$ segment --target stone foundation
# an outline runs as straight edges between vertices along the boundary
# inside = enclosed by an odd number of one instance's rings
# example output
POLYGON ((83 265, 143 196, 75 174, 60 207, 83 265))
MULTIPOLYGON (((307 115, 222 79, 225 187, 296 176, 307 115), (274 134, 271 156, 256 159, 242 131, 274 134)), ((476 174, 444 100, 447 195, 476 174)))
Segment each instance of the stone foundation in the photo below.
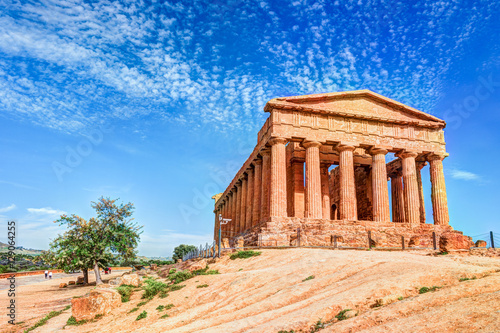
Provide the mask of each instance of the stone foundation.
POLYGON ((471 238, 448 226, 443 226, 427 224, 417 224, 385 222, 310 219, 304 218, 274 218, 267 222, 262 223, 245 232, 244 236, 230 240, 231 246, 236 246, 237 239, 241 248, 241 237, 244 239, 244 246, 298 246, 300 236, 300 246, 314 246, 364 248, 372 247, 381 248, 403 248, 404 241, 404 248, 424 248, 433 249, 433 231, 436 236, 436 248, 443 251, 458 250, 467 250, 474 245, 471 238), (296 232, 300 228, 300 233, 296 232))

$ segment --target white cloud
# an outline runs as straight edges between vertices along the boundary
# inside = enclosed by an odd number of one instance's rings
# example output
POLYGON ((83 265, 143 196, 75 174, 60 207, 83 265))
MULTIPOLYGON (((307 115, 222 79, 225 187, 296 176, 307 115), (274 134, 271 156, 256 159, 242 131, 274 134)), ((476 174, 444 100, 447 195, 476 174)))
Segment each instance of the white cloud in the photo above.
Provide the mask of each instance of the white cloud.
POLYGON ((0 208, 0 213, 3 213, 8 212, 15 209, 16 207, 16 205, 15 204, 11 204, 11 205, 6 207, 0 208))
POLYGON ((462 170, 454 169, 455 170, 451 170, 451 174, 452 178, 457 179, 469 181, 477 181, 481 180, 481 177, 478 175, 471 172, 466 171, 462 170))
POLYGON ((50 207, 46 207, 42 208, 29 208, 27 209, 28 211, 29 212, 36 215, 61 215, 66 214, 66 212, 59 210, 53 209, 50 207))

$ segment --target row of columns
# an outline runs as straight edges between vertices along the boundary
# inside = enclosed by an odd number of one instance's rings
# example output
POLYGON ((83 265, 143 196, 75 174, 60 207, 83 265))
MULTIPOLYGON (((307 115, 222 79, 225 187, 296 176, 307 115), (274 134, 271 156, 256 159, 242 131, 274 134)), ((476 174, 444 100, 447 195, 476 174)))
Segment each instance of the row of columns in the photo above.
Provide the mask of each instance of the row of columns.
MULTIPOLYGON (((230 237, 242 233, 268 217, 287 217, 286 146, 287 140, 283 138, 273 138, 269 140, 270 149, 266 148, 260 152, 261 158, 254 160, 223 201, 216 212, 220 211, 225 218, 231 218, 233 222, 223 227, 223 231, 230 237)), ((392 178, 391 187, 393 214, 393 222, 408 222, 414 224, 425 221, 425 210, 423 210, 423 195, 416 161, 417 153, 404 151, 396 155, 402 159, 402 174, 392 178)), ((305 174, 304 217, 314 219, 330 219, 330 202, 328 182, 328 165, 320 164, 320 151, 321 143, 305 139, 302 144, 305 149, 305 174)), ((340 198, 340 220, 357 220, 357 209, 353 153, 356 146, 342 143, 335 148, 339 152, 340 198)), ((373 217, 374 221, 390 221, 390 210, 385 156, 389 151, 379 148, 373 148, 368 151, 372 156, 372 191, 373 217)), ((428 157, 432 187, 432 201, 435 224, 448 224, 449 219, 442 161, 445 155, 432 154, 428 157)), ((303 163, 290 163, 295 182, 302 182, 303 163)), ((293 206, 295 216, 302 217, 300 213, 301 207, 293 206)))

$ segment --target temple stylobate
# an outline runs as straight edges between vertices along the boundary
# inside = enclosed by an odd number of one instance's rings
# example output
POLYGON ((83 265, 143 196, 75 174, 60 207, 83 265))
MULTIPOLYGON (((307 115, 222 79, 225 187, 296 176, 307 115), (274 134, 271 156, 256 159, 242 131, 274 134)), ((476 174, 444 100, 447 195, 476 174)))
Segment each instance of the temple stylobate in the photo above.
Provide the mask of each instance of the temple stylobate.
POLYGON ((411 245, 428 245, 436 234, 455 232, 450 226, 442 160, 447 156, 443 132, 445 121, 370 91, 355 91, 277 98, 268 102, 263 110, 271 113, 258 134, 256 147, 223 193, 217 199, 215 205, 215 238, 218 238, 220 226, 223 240, 230 246, 238 240, 246 245, 294 245, 297 241, 297 229, 301 230, 301 243, 305 245, 328 245, 332 240, 352 246, 365 245, 367 233, 376 246, 400 246, 402 236, 411 245), (432 224, 426 216, 421 172, 427 169, 430 174, 431 188, 432 224), (218 222, 219 214, 232 221, 221 227, 218 222), (393 160, 387 163, 389 153, 393 160))

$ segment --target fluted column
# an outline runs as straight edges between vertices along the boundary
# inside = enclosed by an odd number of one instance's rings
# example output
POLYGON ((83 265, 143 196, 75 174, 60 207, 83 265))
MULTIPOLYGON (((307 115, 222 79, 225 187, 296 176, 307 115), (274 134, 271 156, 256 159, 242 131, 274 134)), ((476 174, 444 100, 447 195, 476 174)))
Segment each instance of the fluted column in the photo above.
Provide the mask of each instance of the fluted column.
POLYGON ((353 152, 355 148, 354 146, 346 145, 340 145, 337 149, 340 154, 339 166, 340 170, 340 220, 357 220, 357 207, 354 172, 353 152))
POLYGON ((219 210, 217 207, 214 211, 215 216, 214 231, 214 239, 217 243, 218 241, 218 228, 220 227, 219 222, 218 214, 219 210))
POLYGON ((424 200, 423 185, 421 177, 421 169, 428 163, 424 162, 418 162, 416 166, 417 178, 417 182, 419 194, 419 207, 420 223, 425 223, 426 219, 425 204, 424 200))
POLYGON ((254 172, 253 168, 248 168, 247 171, 248 178, 247 182, 246 203, 246 217, 245 230, 246 230, 250 229, 252 224, 253 202, 253 193, 254 183, 253 185, 254 177, 254 172))
POLYGON ((418 190, 418 186, 416 172, 416 164, 415 159, 418 153, 410 152, 404 152, 397 155, 402 158, 402 167, 405 203, 405 212, 406 222, 413 224, 418 224, 420 221, 420 214, 419 210, 420 204, 418 190))
POLYGON ((321 164, 320 168, 321 170, 321 181, 322 203, 322 218, 325 219, 330 220, 331 218, 331 210, 330 197, 329 174, 328 169, 330 165, 328 164, 321 164))
POLYGON ((236 210, 234 228, 234 232, 233 237, 239 234, 240 232, 241 211, 241 200, 242 186, 241 180, 236 183, 236 210))
POLYGON ((262 160, 257 158, 254 162, 254 177, 253 181, 254 185, 253 196, 253 203, 252 222, 252 226, 257 225, 260 221, 260 214, 261 198, 262 174, 262 160))
POLYGON ((262 159, 262 169, 261 202, 261 210, 260 217, 261 221, 269 218, 270 214, 270 195, 271 173, 271 153, 270 149, 266 148, 261 151, 262 159))
POLYGON ((293 180, 292 179, 293 184, 292 189, 293 211, 291 216, 301 218, 305 217, 305 197, 304 174, 304 160, 291 160, 291 172, 293 180))
POLYGON ((231 198, 232 204, 231 202, 232 214, 231 219, 232 219, 230 227, 228 230, 229 232, 228 237, 233 237, 235 233, 235 226, 237 218, 236 208, 237 206, 237 197, 236 192, 237 188, 235 187, 233 187, 232 192, 232 200, 231 198))
POLYGON ((372 169, 373 213, 373 217, 374 221, 379 221, 390 222, 390 211, 387 178, 387 173, 385 157, 388 151, 383 149, 371 149, 370 153, 372 154, 372 169))
POLYGON ((430 165, 431 194, 433 208, 434 224, 437 225, 449 225, 449 215, 447 201, 447 196, 442 161, 448 155, 442 154, 433 154, 428 157, 430 165))
POLYGON ((303 145, 306 150, 305 175, 306 176, 305 183, 305 218, 321 219, 323 214, 322 207, 321 177, 320 164, 319 149, 321 145, 319 142, 313 141, 304 141, 303 145))
POLYGON ((287 140, 283 138, 273 138, 268 141, 271 146, 271 177, 270 200, 270 217, 287 217, 286 172, 286 145, 287 140))
POLYGON ((391 178, 391 186, 392 208, 393 222, 406 222, 405 215, 405 205, 402 179, 401 175, 396 175, 391 178))
POLYGON ((241 204, 240 214, 239 231, 240 234, 244 232, 246 224, 246 205, 247 185, 248 185, 247 180, 246 173, 241 176, 242 187, 241 185, 241 194, 240 198, 241 204))

